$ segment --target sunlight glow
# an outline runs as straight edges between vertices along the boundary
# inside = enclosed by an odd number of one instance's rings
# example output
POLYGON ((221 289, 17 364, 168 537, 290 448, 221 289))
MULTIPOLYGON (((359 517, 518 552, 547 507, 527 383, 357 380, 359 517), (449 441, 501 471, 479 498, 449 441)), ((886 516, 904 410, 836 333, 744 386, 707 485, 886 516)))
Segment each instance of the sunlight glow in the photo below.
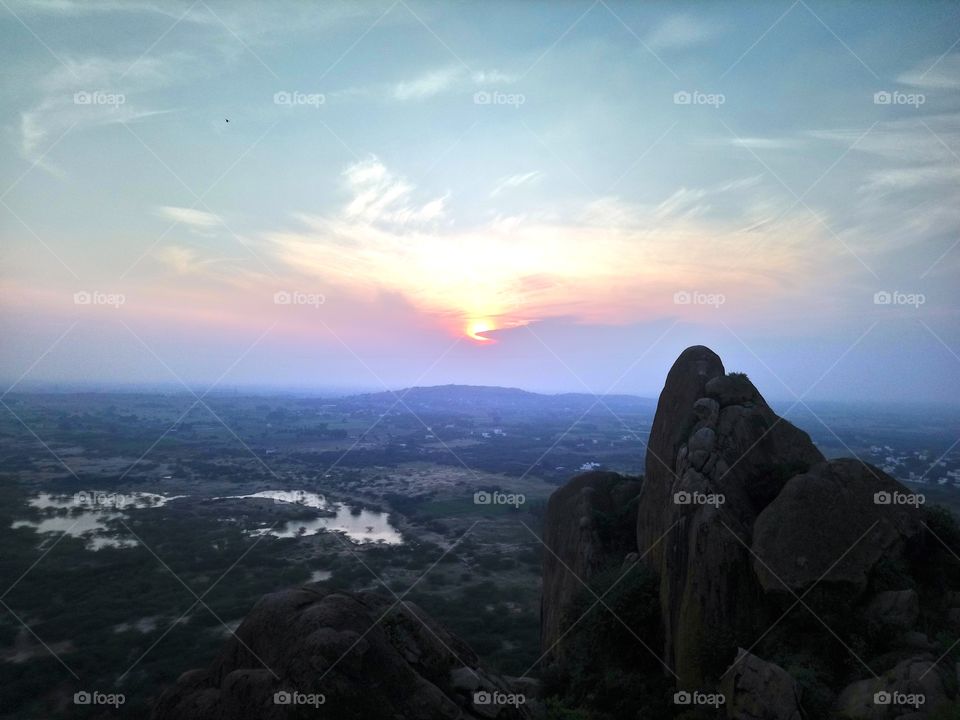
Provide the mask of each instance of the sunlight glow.
POLYGON ((486 337, 482 334, 496 329, 489 321, 481 319, 476 319, 468 322, 466 329, 466 335, 478 343, 490 343, 495 342, 492 338, 486 337))

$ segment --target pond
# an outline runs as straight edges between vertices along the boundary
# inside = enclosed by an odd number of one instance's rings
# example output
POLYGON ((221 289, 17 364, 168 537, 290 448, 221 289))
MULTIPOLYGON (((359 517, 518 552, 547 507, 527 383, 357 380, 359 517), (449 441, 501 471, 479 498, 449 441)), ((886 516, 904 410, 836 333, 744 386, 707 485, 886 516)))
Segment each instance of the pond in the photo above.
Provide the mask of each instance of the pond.
POLYGON ((395 545, 404 543, 402 536, 389 522, 389 513, 368 510, 343 503, 328 502, 322 494, 298 490, 278 491, 269 490, 246 495, 230 496, 214 499, 271 499, 279 503, 289 503, 298 504, 334 513, 334 516, 325 516, 307 520, 297 520, 279 524, 272 528, 262 528, 254 530, 250 534, 258 535, 269 534, 275 537, 286 538, 315 535, 323 531, 341 532, 354 542, 363 543, 371 542, 395 545))

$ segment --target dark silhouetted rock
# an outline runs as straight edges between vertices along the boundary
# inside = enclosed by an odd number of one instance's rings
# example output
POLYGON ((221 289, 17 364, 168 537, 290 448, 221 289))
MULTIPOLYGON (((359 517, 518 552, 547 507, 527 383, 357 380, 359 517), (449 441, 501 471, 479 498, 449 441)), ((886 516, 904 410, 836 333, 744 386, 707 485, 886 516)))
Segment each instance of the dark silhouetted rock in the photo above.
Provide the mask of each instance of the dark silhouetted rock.
POLYGON ((922 531, 920 514, 914 505, 875 502, 875 495, 907 497, 911 494, 903 485, 876 468, 853 459, 839 459, 817 465, 808 472, 792 478, 775 499, 761 514, 754 527, 753 549, 757 557, 754 567, 764 589, 769 592, 785 592, 784 584, 798 594, 819 580, 823 586, 846 585, 855 594, 864 590, 871 570, 881 557, 895 559, 904 555, 908 541, 922 531))
POLYGON ((900 720, 906 717, 928 718, 939 707, 948 702, 948 696, 943 677, 932 656, 918 656, 904 660, 878 678, 870 678, 851 684, 841 692, 834 709, 839 717, 848 720, 900 720), (920 706, 914 707, 905 703, 911 697, 920 697, 920 706), (879 698, 888 702, 876 702, 879 698), (878 699, 877 693, 883 693, 878 699))
POLYGON ((725 700, 726 717, 732 720, 802 720, 800 690, 793 678, 779 666, 761 659, 741 648, 734 665, 725 674, 721 687, 725 700))
POLYGON ((502 720, 530 717, 526 705, 484 703, 484 693, 506 699, 517 692, 503 679, 483 671, 475 654, 461 641, 444 630, 409 602, 394 606, 394 600, 374 593, 342 593, 303 588, 268 595, 260 600, 210 667, 185 673, 157 702, 153 720, 269 720, 334 717, 338 720, 460 719, 497 717, 502 720))
POLYGON ((678 673, 681 687, 698 688, 708 674, 718 675, 733 659, 737 644, 747 645, 767 613, 753 570, 749 550, 753 523, 758 513, 770 503, 791 476, 824 459, 807 435, 774 413, 744 374, 725 375, 721 359, 709 349, 698 345, 684 351, 671 368, 659 400, 649 442, 637 524, 638 550, 661 581, 661 607, 665 637, 665 661, 678 673), (710 661, 704 658, 719 649, 719 656, 710 661))
POLYGON ((636 523, 636 503, 631 504, 640 491, 641 483, 612 472, 594 471, 579 475, 553 493, 549 499, 544 526, 543 539, 547 549, 543 554, 543 583, 541 615, 541 643, 543 652, 560 653, 563 649, 563 642, 558 642, 568 626, 578 618, 567 617, 575 599, 584 589, 584 584, 600 570, 621 564, 625 556, 635 548, 634 528, 636 523))
POLYGON ((866 609, 867 618, 881 624, 904 630, 910 630, 917 621, 920 610, 918 597, 915 590, 909 589, 900 591, 888 591, 880 592, 871 599, 866 609))

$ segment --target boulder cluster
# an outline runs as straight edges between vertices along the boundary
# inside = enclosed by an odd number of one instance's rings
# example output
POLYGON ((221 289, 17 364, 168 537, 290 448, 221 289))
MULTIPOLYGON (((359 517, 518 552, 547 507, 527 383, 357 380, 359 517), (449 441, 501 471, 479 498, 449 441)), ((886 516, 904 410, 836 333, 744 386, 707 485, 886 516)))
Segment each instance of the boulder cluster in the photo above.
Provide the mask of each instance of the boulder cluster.
MULTIPOLYGON (((557 717, 618 718, 624 710, 590 709, 592 684, 635 682, 654 705, 626 708, 631 717, 724 717, 734 720, 879 720, 957 717, 958 670, 950 657, 960 624, 960 566, 950 542, 960 548, 960 531, 946 540, 927 524, 936 520, 917 495, 877 468, 854 459, 826 459, 807 434, 776 414, 744 374, 726 373, 719 356, 704 346, 685 349, 668 373, 651 430, 643 478, 627 478, 611 472, 590 472, 574 478, 551 496, 545 515, 541 639, 545 668, 566 666, 566 677, 580 680, 580 693, 557 717), (632 591, 644 602, 633 615, 645 630, 581 621, 585 614, 628 610, 632 591), (589 583, 611 577, 619 589, 607 602, 596 601, 589 583), (681 706, 699 696, 715 699, 712 711, 681 706), (636 656, 620 650, 633 647, 628 632, 644 647, 636 656), (645 573, 634 591, 628 579, 631 573, 645 573)), ((472 650, 412 604, 375 594, 325 591, 309 586, 263 597, 210 667, 185 673, 158 701, 153 720, 239 720, 328 717, 342 719, 496 718, 510 720, 545 716, 535 682, 510 679, 485 670, 472 650)))
MULTIPOLYGON (((720 358, 703 345, 685 349, 670 370, 659 401, 647 450, 645 473, 638 499, 635 557, 659 578, 663 662, 680 690, 723 692, 726 718, 788 720, 810 717, 797 677, 758 653, 803 649, 800 671, 830 669, 829 681, 818 680, 821 706, 828 695, 832 713, 844 718, 921 718, 949 701, 957 691, 950 661, 939 657, 925 630, 939 610, 941 623, 933 628, 950 628, 950 611, 942 615, 942 598, 928 588, 924 598, 911 571, 930 543, 918 496, 874 466, 852 459, 827 460, 805 433, 774 413, 745 374, 726 373, 720 358), (865 648, 844 647, 843 635, 822 618, 831 610, 864 627, 861 636, 879 637, 883 652, 864 660, 865 648), (798 635, 801 628, 825 636, 823 645, 810 650, 798 635), (923 696, 922 706, 900 707, 892 700, 923 696), (850 665, 846 683, 829 685, 844 674, 836 665, 850 665), (900 568, 898 577, 889 579, 890 568, 900 568)), ((544 615, 573 618, 564 612, 562 595, 544 595, 544 615)), ((544 587, 558 587, 556 563, 545 563, 544 587)), ((546 527, 566 518, 551 502, 546 527)), ((559 547, 564 552, 575 546, 569 541, 559 547)), ((562 622, 552 633, 564 632, 562 622)))

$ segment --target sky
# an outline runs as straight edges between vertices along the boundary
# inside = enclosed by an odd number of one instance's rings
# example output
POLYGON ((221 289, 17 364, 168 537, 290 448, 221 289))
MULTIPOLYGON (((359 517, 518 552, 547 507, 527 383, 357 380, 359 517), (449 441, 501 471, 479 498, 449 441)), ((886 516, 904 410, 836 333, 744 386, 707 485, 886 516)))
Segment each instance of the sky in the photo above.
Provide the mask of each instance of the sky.
POLYGON ((42 386, 163 384, 201 388, 385 388, 456 383, 655 396, 673 359, 688 345, 707 344, 771 398, 959 402, 960 379, 960 5, 947 2, 618 3, 614 2, 248 2, 129 0, 1 0, 0 9, 0 380, 8 391, 42 386))

